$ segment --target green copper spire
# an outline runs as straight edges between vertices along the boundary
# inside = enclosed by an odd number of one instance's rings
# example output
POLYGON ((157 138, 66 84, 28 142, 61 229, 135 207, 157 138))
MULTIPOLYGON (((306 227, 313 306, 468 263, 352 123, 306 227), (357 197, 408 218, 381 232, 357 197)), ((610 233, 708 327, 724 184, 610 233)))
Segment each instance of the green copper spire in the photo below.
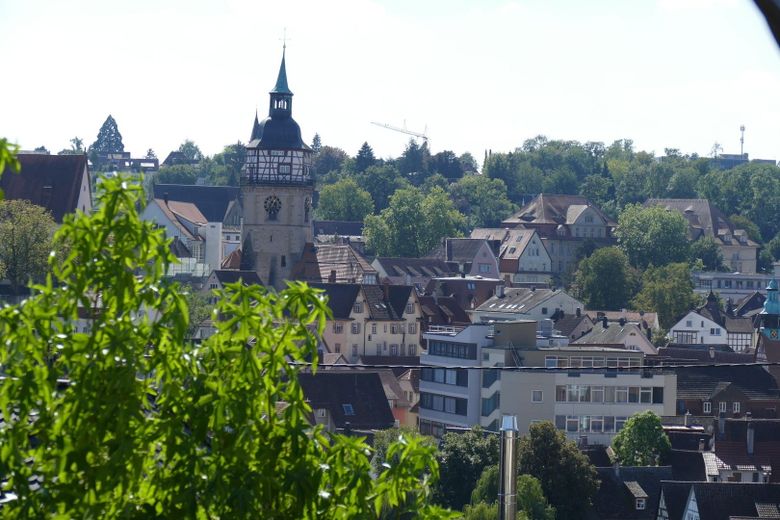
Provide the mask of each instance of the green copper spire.
POLYGON ((273 94, 279 94, 294 95, 289 89, 287 81, 285 60, 286 48, 286 44, 283 48, 283 55, 276 84, 274 88, 270 93, 273 94))

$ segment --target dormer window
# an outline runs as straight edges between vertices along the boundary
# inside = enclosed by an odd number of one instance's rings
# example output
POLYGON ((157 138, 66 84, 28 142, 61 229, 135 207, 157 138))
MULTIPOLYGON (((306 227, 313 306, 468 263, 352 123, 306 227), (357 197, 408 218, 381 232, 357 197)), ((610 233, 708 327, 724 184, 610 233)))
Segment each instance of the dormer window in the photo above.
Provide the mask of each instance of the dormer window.
POLYGON ((346 403, 341 405, 345 416, 354 416, 355 414, 352 404, 346 403))
POLYGON ((646 507, 646 499, 644 498, 637 498, 635 501, 635 506, 636 510, 644 510, 646 507))

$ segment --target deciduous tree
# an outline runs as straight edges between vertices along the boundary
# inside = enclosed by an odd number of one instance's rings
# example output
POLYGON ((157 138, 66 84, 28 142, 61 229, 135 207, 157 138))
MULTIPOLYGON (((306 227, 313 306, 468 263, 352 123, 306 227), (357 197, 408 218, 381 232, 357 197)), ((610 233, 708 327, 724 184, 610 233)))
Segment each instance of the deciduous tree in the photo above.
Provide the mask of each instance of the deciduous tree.
POLYGON ((592 255, 581 260, 575 278, 581 297, 587 308, 592 309, 618 310, 626 307, 637 289, 638 276, 629 264, 627 256, 619 247, 606 247, 595 250, 592 255))
POLYGON ((492 179, 483 175, 466 175, 456 182, 450 185, 449 189, 451 197, 457 209, 466 216, 468 227, 492 227, 499 226, 502 220, 510 215, 515 208, 508 198, 506 186, 501 179, 492 179))
POLYGON ((700 262, 704 270, 711 271, 720 271, 725 270, 723 255, 718 243, 711 237, 704 236, 690 244, 690 259, 691 265, 695 265, 700 262))
POLYGON ((191 139, 187 139, 179 146, 178 151, 182 153, 185 159, 189 161, 201 161, 204 157, 201 151, 197 145, 191 139))
POLYGON ((484 432, 481 428, 477 427, 465 433, 446 433, 442 438, 438 458, 440 466, 440 480, 436 488, 435 495, 437 502, 444 506, 459 510, 468 502, 479 478, 487 467, 497 464, 499 452, 497 435, 484 432))
POLYGON ((433 448, 407 437, 387 448, 387 460, 398 461, 372 477, 367 445, 360 439, 328 434, 307 422, 311 412, 297 379, 302 363, 314 360, 309 370, 316 371, 318 340, 330 311, 318 292, 300 283, 278 293, 256 286, 232 284, 219 294, 217 332, 197 347, 185 340, 188 311, 179 287, 162 279, 173 257, 163 233, 139 218, 137 210, 141 188, 124 179, 104 181, 105 191, 94 215, 69 218, 57 236, 73 244, 70 254, 52 260, 53 276, 22 304, 0 308, 0 362, 7 377, 1 381, 0 410, 6 422, 0 432, 0 471, 17 499, 3 504, 3 515, 10 518, 366 518, 388 513, 435 518, 454 516, 428 504, 431 485, 439 474, 433 448), (90 332, 78 332, 74 326, 82 308, 89 310, 93 325, 90 332), (43 483, 42 491, 29 486, 31 476, 43 483))
POLYGON ((573 442, 567 440, 564 433, 556 429, 552 423, 545 422, 531 425, 529 434, 520 439, 518 451, 518 468, 521 473, 528 474, 538 479, 544 495, 556 510, 558 518, 563 520, 585 518, 587 510, 598 488, 598 480, 596 471, 585 455, 581 453, 573 442))
POLYGON ((677 211, 669 211, 660 206, 644 207, 637 205, 627 205, 619 217, 616 233, 620 247, 625 251, 631 264, 635 267, 644 268, 650 265, 661 266, 674 262, 682 262, 688 259, 687 222, 677 211))
POLYGON ((351 178, 345 178, 335 183, 324 187, 320 192, 319 202, 316 210, 319 218, 326 220, 343 220, 362 221, 373 212, 374 205, 369 193, 358 186, 357 182, 351 178))
POLYGON ((642 288, 632 301, 632 306, 635 308, 658 313, 659 320, 661 327, 668 329, 683 315, 696 304, 697 298, 693 291, 693 283, 688 263, 681 262, 658 267, 650 267, 642 274, 642 288))
POLYGON ((650 410, 632 415, 619 433, 613 438, 612 447, 620 463, 629 466, 649 466, 658 465, 659 459, 671 449, 671 443, 662 426, 660 418, 650 410))
POLYGON ((2 200, 0 204, 0 278, 7 279, 15 293, 30 282, 41 282, 48 271, 48 260, 53 248, 52 239, 56 225, 49 211, 26 200, 2 200))

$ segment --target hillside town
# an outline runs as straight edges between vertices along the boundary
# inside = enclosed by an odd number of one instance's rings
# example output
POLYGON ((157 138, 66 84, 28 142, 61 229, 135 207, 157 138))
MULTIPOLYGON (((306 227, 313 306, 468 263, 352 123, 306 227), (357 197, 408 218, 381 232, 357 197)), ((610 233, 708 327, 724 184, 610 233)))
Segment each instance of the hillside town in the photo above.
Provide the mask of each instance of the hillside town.
MULTIPOLYGON (((8 310, 59 286, 50 276, 70 276, 47 257, 68 258, 72 250, 53 245, 52 234, 88 215, 108 214, 113 200, 100 194, 117 179, 137 187, 139 219, 166 237, 162 250, 174 260, 161 272, 162 285, 176 286, 186 302, 186 339, 204 350, 264 298, 273 299, 303 281, 324 305, 321 326, 287 308, 266 319, 281 323, 295 316, 313 336, 313 359, 284 354, 280 359, 303 367, 295 374, 307 412, 301 417, 324 433, 364 439, 374 448, 373 475, 394 462, 387 445, 400 435, 410 435, 437 449, 439 482, 432 492, 433 502, 467 518, 497 518, 499 443, 509 416, 519 438, 517 507, 524 518, 647 519, 663 520, 777 518, 780 512, 780 168, 774 159, 750 160, 747 153, 689 157, 669 148, 662 157, 633 150, 630 140, 605 144, 556 141, 540 136, 509 153, 486 151, 481 167, 472 155, 430 151, 427 139, 412 138, 399 159, 378 159, 366 142, 354 157, 319 140, 306 144, 294 115, 285 51, 278 69, 269 70, 268 114, 247 125, 246 139, 207 159, 190 140, 160 161, 151 149, 142 158, 124 150, 116 121, 109 115, 91 148, 75 137, 72 149, 55 155, 45 149, 17 151, 18 173, 8 165, 0 180, 4 196, 0 213, 1 296, 8 310), (256 296, 246 309, 228 296, 238 287, 256 296)), ((56 333, 90 336, 106 326, 106 314, 122 313, 107 293, 86 287, 75 308, 50 307, 70 319, 56 333)), ((9 458, 0 465, 0 510, 60 484, 26 473, 32 492, 11 486, 9 458)), ((31 411, 0 399, 1 430, 31 411)), ((155 299, 145 295, 139 311, 152 331, 159 318, 155 299)), ((82 385, 72 368, 53 378, 63 394, 82 385)), ((271 403, 280 418, 296 399, 292 393, 271 403)), ((0 362, 4 382, 12 380, 14 357, 4 354, 0 362)), ((145 345, 149 359, 168 345, 164 331, 157 331, 159 344, 145 345)), ((184 429, 207 429, 217 444, 218 430, 192 421, 184 429)), ((48 416, 37 409, 31 422, 45 426, 48 416)), ((155 263, 156 252, 147 258, 131 275, 155 263)), ((265 343, 263 336, 252 336, 246 347, 265 343)), ((253 393, 249 385, 223 391, 253 393)), ((55 368, 59 353, 44 357, 55 368)), ((48 441, 38 432, 33 443, 48 441)))

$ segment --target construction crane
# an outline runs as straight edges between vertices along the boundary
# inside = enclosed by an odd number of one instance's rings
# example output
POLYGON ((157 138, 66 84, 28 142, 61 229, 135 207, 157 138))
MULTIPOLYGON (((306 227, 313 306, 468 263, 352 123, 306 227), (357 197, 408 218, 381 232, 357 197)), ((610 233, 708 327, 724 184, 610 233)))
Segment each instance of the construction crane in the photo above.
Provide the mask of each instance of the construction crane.
POLYGON ((421 138, 424 142, 430 149, 429 139, 427 135, 426 136, 427 129, 422 133, 411 131, 406 129, 404 123, 404 128, 400 128, 389 124, 376 122, 372 121, 371 124, 388 129, 409 135, 419 138, 421 138))

